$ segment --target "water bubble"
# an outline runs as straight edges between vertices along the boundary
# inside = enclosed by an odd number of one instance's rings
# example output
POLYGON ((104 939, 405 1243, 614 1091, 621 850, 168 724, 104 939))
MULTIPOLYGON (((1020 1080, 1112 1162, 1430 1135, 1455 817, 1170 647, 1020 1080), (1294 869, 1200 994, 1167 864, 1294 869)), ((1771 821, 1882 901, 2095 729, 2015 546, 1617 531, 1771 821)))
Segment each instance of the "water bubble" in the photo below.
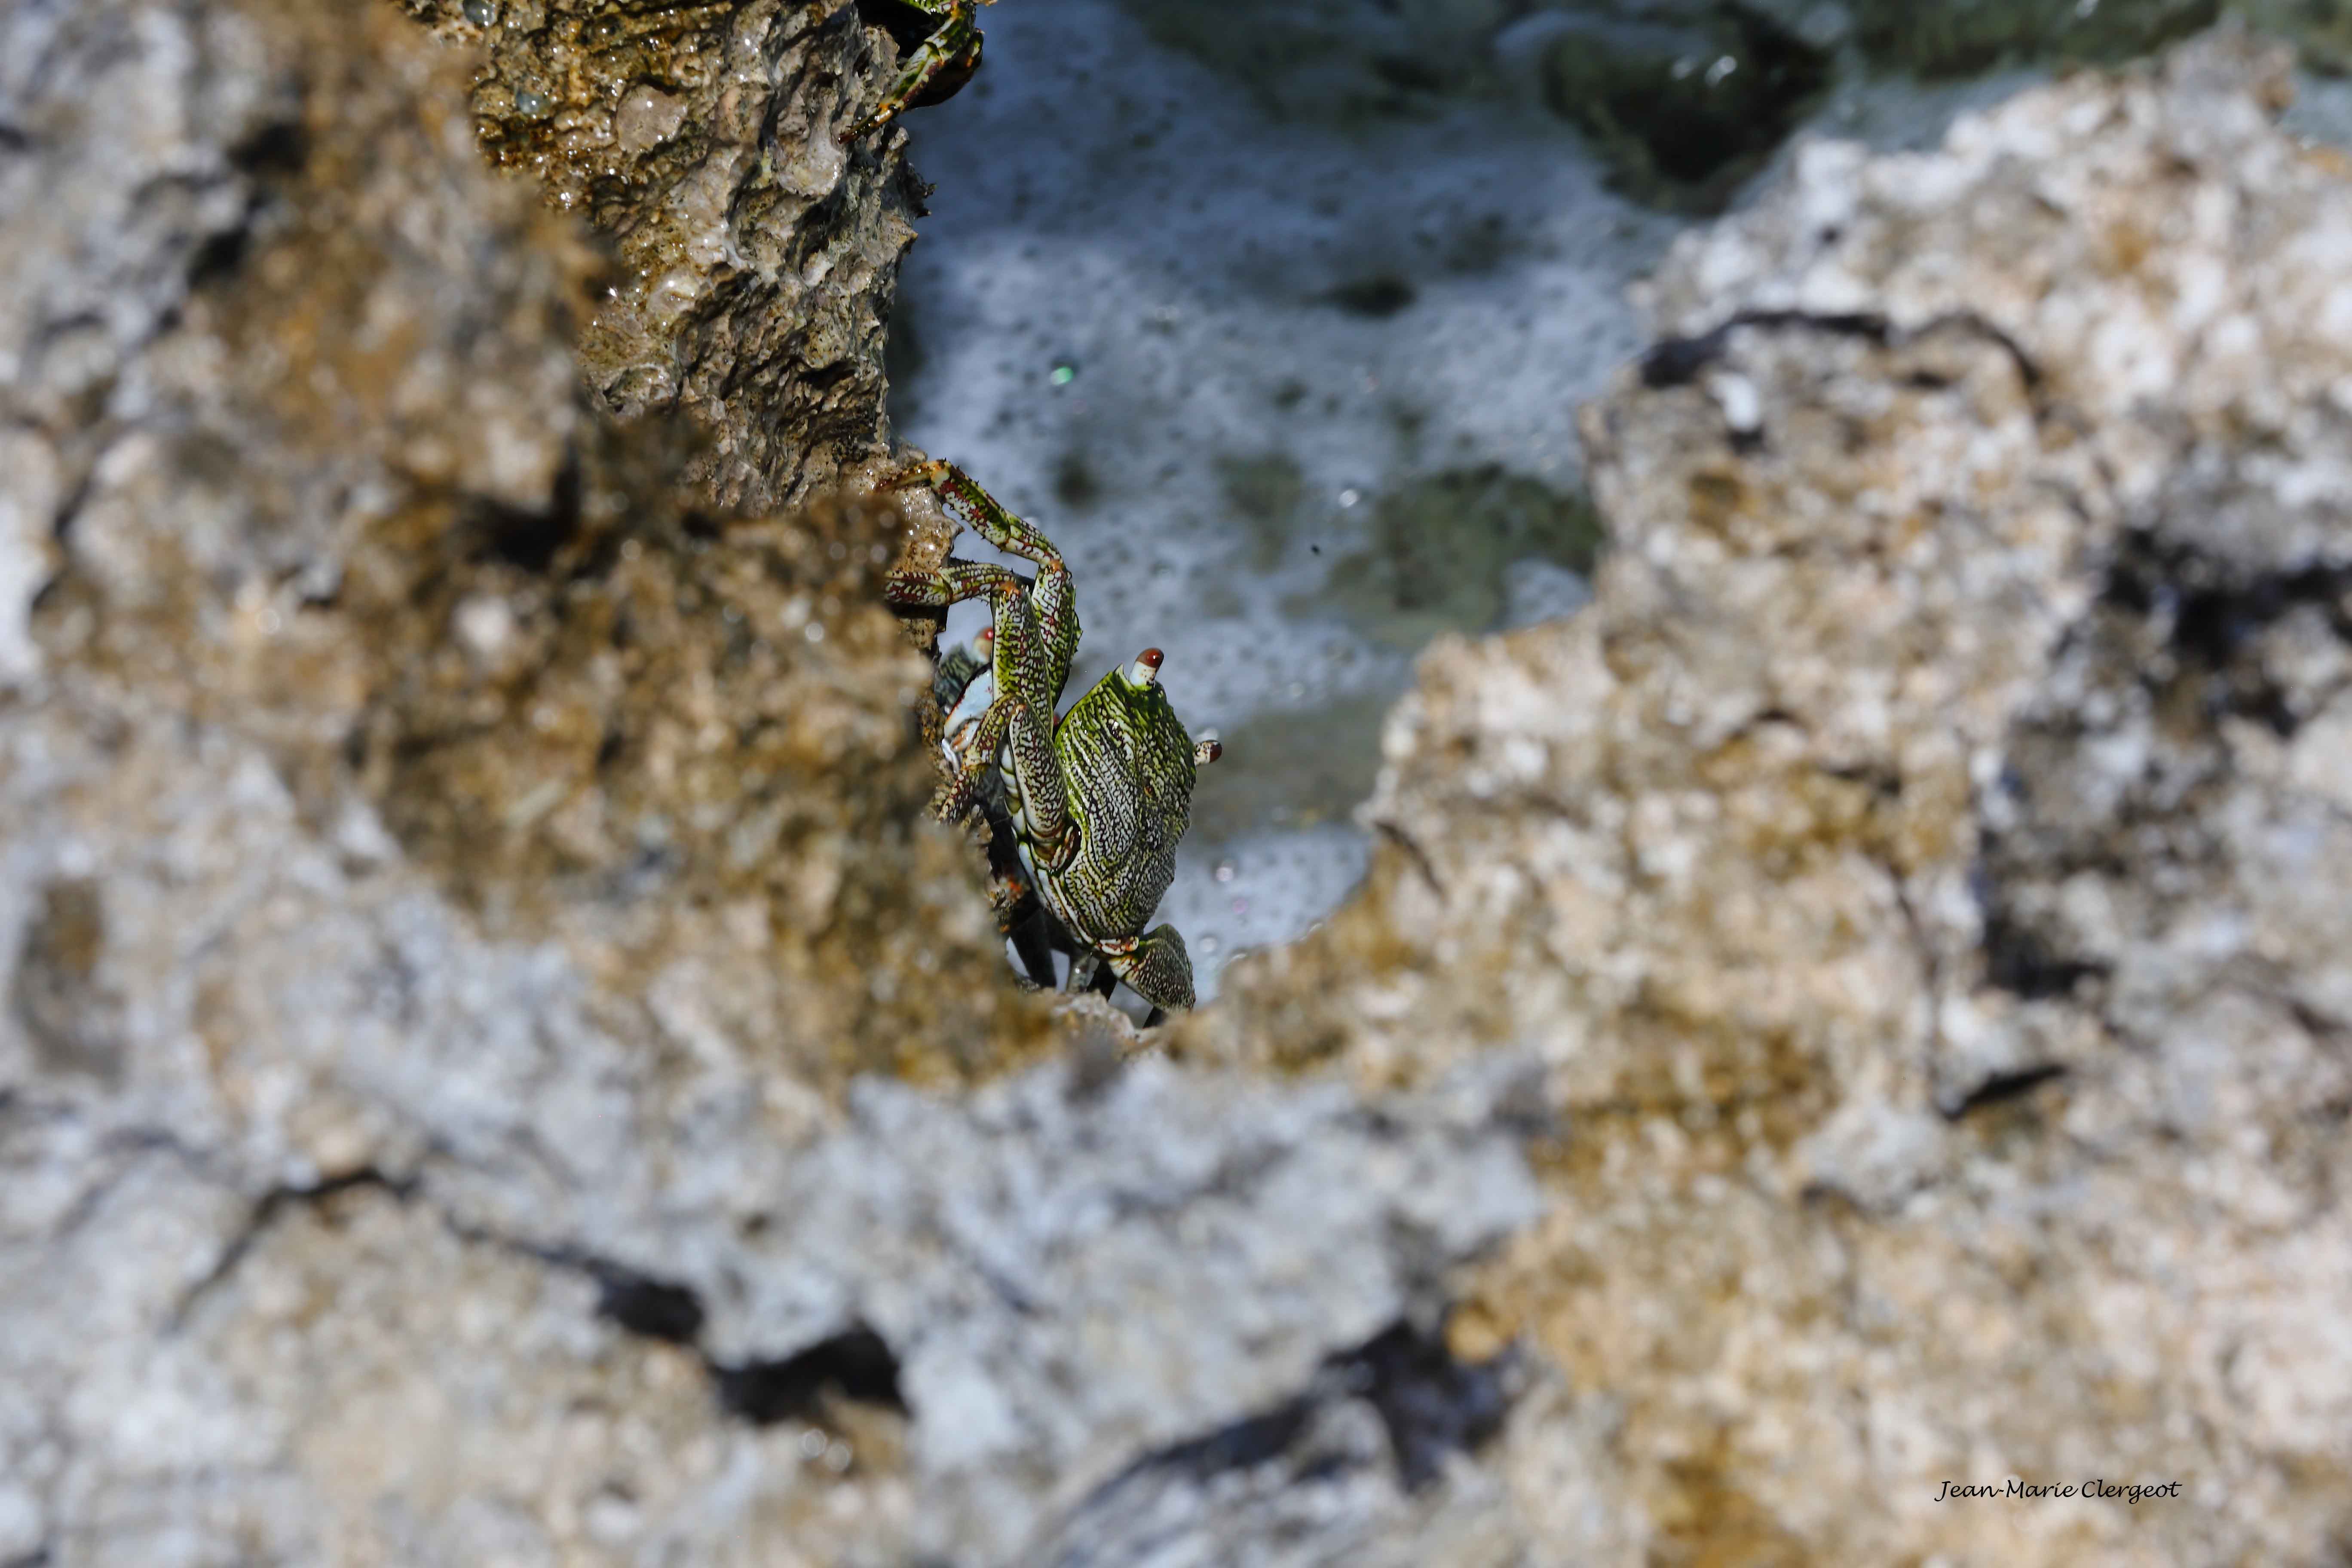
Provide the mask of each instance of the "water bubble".
POLYGON ((1231 909, 1233 913, 1237 916, 1247 914, 1250 901, 1245 898, 1235 898, 1231 902, 1231 909))
POLYGON ((1216 881, 1222 884, 1232 882, 1235 874, 1235 867, 1231 860, 1220 862, 1214 868, 1213 875, 1216 881))
POLYGON ((803 634, 805 640, 812 644, 821 643, 824 637, 824 629, 822 623, 812 621, 804 627, 803 634))
POLYGON ((517 92, 514 100, 516 110, 526 117, 535 117, 545 112, 550 106, 550 100, 544 95, 537 91, 526 89, 517 92))
POLYGON ((798 1449, 803 1458, 814 1460, 823 1456, 828 1447, 828 1438, 825 1433, 815 1427, 810 1427, 803 1431, 798 1440, 798 1449))
POLYGON ((491 0, 465 0, 462 9, 465 19, 473 26, 488 27, 496 20, 497 8, 491 0))
POLYGON ((1199 945, 1202 952, 1204 956, 1213 956, 1220 951, 1222 943, 1215 936, 1205 936, 1201 939, 1199 945))
POLYGON ((1351 486, 1339 490, 1338 499, 1339 506, 1343 509, 1351 509, 1358 505, 1361 499, 1360 491, 1351 486))

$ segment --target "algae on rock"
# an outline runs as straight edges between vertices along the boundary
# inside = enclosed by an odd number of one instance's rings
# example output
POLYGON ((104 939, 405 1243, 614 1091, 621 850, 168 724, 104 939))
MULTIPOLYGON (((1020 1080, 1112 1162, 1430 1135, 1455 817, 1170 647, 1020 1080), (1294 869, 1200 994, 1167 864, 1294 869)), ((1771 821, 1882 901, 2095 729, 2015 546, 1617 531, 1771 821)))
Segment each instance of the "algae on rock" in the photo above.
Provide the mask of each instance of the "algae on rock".
POLYGON ((2212 25, 2223 11, 2223 0, 2142 0, 2084 5, 2078 0, 1849 0, 1854 38, 1873 63, 1932 79, 1970 76, 2000 67, 2046 59, 2112 62, 2143 55, 2212 25))
POLYGON ((1681 8, 1690 14, 1657 16, 1638 6, 1633 15, 1566 16, 1549 34, 1541 53, 1540 85, 1546 105, 1583 132, 1611 172, 1613 183, 1637 200, 1672 209, 1714 213, 1768 160, 1831 84, 1836 57, 1762 11, 1737 4, 1681 8))

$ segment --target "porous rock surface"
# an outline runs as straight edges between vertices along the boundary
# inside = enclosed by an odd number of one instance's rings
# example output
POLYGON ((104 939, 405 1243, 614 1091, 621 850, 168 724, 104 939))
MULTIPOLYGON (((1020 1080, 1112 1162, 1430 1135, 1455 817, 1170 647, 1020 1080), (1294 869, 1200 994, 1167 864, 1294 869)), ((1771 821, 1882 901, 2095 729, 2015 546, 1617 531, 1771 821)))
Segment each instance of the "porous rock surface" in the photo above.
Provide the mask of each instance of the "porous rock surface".
MULTIPOLYGON (((1255 1474, 1335 1420, 1380 1436, 1315 1475, 1389 1515, 1501 1422, 1506 1361, 1457 1366, 1436 1336, 1456 1266, 1537 1212, 1500 1059, 1410 1101, 1145 1064, 1122 1071, 1133 1029, 1098 1005, 1049 1010, 1011 988, 974 851, 922 819, 934 773, 912 714, 929 671, 877 595, 892 556, 939 552, 946 532, 866 494, 823 495, 781 516, 719 507, 745 462, 782 498, 873 467, 878 384, 858 426, 826 435, 805 292, 748 310, 784 348, 688 311, 671 343, 743 402, 614 424, 573 342, 612 285, 593 242, 541 185, 485 164, 475 59, 384 4, 351 9, 285 0, 101 0, 0 10, 0 1560, 6 1564, 1020 1562, 1030 1540, 1091 1551, 1058 1521, 1122 1477, 1255 1474), (731 429, 774 415, 792 462, 732 442, 731 429)), ((756 49, 732 65, 794 104, 875 87, 756 49)), ((888 191, 836 165, 820 205, 850 234, 887 231, 888 191)))
POLYGON ((1565 1132, 1539 1162, 1552 1211, 1486 1268, 1452 1331, 1461 1354, 1517 1337, 1559 1374, 1551 1420, 1516 1415, 1492 1464, 1512 1480, 1530 1561, 1570 1563, 2324 1563, 2341 1553, 2352 1482, 2352 1215, 2345 1206, 2352 1059, 2352 185, 2342 159, 2280 134, 2285 59, 2222 34, 2116 79, 2079 75, 1958 123, 1938 152, 1885 158, 1815 143, 1753 211, 1679 243, 1648 292, 1663 341, 1582 416, 1594 492, 1613 537, 1592 608, 1572 622, 1434 647, 1387 729, 1369 883, 1318 935, 1228 971, 1223 999, 1181 1037, 1196 1057, 1409 1083, 1500 1047, 1535 1053, 1565 1132), (2178 1500, 1937 1501, 1943 1481, 2181 1482, 2178 1500))
POLYGON ((401 0, 404 9, 443 38, 481 50, 469 100, 482 146, 496 165, 536 176, 553 206, 587 216, 613 247, 579 338, 580 369, 610 405, 627 418, 683 409, 714 437, 689 469, 719 500, 756 510, 805 500, 889 447, 881 352, 899 258, 912 240, 923 190, 903 161, 903 127, 844 145, 838 135, 869 109, 897 57, 891 32, 864 25, 858 5, 766 0, 648 7, 611 0, 401 0))

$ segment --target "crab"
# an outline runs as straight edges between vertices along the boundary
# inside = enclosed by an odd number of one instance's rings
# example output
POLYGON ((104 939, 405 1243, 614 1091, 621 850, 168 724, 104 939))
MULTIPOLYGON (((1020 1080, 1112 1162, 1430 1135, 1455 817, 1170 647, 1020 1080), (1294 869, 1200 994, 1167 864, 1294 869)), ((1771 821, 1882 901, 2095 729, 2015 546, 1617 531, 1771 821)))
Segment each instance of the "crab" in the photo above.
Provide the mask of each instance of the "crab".
POLYGON ((1173 879, 1177 844, 1187 829, 1197 769, 1222 755, 1217 740, 1192 741, 1159 681, 1164 655, 1151 647, 1105 675, 1066 711, 1055 716, 1080 636, 1072 577, 1057 551, 1037 529, 1008 511, 952 464, 930 461, 898 476, 893 489, 928 483, 992 545, 1037 566, 1034 579, 1002 566, 949 557, 934 568, 893 572, 886 581, 886 599, 901 608, 940 610, 962 600, 986 599, 992 625, 971 650, 952 650, 942 662, 943 739, 950 778, 934 803, 935 815, 951 822, 982 807, 1013 851, 998 858, 999 880, 1018 879, 1005 901, 1008 930, 1034 977, 1038 969, 1039 939, 1016 930, 1031 896, 1050 918, 1051 943, 1073 954, 1066 987, 1075 991, 1122 980, 1157 1011, 1189 1009, 1195 1000, 1191 965, 1181 937, 1171 923, 1144 930, 1173 879))
POLYGON ((877 108, 838 136, 839 142, 848 144, 890 123, 908 108, 931 105, 951 97, 976 73, 981 62, 983 36, 973 22, 977 5, 993 4, 995 0, 896 0, 898 5, 929 18, 938 18, 937 24, 910 48, 899 28, 892 27, 904 55, 902 68, 877 108))

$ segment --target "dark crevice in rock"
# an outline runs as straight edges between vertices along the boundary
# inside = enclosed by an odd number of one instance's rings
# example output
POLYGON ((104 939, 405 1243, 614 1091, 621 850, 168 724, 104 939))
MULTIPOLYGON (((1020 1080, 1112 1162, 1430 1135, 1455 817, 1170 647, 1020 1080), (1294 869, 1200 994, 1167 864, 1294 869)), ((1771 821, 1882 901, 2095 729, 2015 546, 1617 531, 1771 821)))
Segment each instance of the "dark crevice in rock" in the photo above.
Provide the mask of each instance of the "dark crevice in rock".
POLYGON ((1874 312, 1817 313, 1793 310, 1742 310, 1705 333, 1661 340, 1644 352, 1639 363, 1643 386, 1655 390, 1691 384, 1727 351, 1731 334, 1743 328, 1811 331, 1860 338, 1880 347, 1916 342, 1941 331, 1958 329, 1999 345, 2014 364, 2028 390, 2038 388, 2043 380, 2042 370, 2016 340, 1996 324, 1972 312, 1961 311, 1939 316, 1913 330, 1897 330, 1886 317, 1874 312))
POLYGON ((186 286, 192 292, 235 275, 241 268, 254 234, 253 215, 249 211, 246 219, 211 235, 197 246, 189 261, 186 273, 186 286))
POLYGON ((0 1562, 0 1568, 47 1568, 53 1560, 53 1549, 46 1543, 26 1553, 0 1562))
POLYGON ((1403 851, 1430 888, 1443 899, 1445 895, 1444 886, 1425 849, 1398 823, 1381 819, 1373 825, 1382 837, 1394 843, 1403 851))
POLYGON ((782 1359, 710 1365, 721 1405, 730 1413, 756 1426, 770 1426, 789 1419, 815 1420, 821 1417, 828 1396, 909 1414, 900 1386, 900 1364, 897 1355, 877 1331, 859 1323, 782 1359))
POLYGON ((454 1235, 467 1244, 495 1246, 543 1267, 583 1274, 598 1288, 595 1313, 628 1332, 670 1343, 691 1346, 698 1338, 708 1318, 699 1293, 685 1283, 662 1278, 575 1247, 533 1243, 460 1222, 444 1213, 443 1219, 454 1235))
MULTIPOLYGON (((53 540, 60 543, 65 542, 74 522, 89 500, 96 482, 96 464, 83 463, 57 507, 51 521, 50 533, 53 540)), ((34 604, 37 610, 67 576, 62 571, 53 573, 35 595, 34 604)))
POLYGON ((1979 1110, 2022 1098, 2045 1082, 2065 1076, 2067 1069, 2061 1064, 2042 1064, 2028 1068, 1996 1073, 1989 1077, 1945 1113, 1948 1121, 1957 1121, 1979 1110))
POLYGON ((478 497, 469 523, 494 558, 535 574, 548 571, 563 547, 581 535, 583 521, 584 478, 581 455, 576 447, 569 451, 556 477, 546 508, 526 510, 478 497))
POLYGON ((2226 564, 2142 533, 2128 538, 2111 568, 2104 589, 2104 604, 2153 624, 2184 669, 2199 672, 2206 682, 2200 706, 2210 715, 2230 714, 2263 723, 2282 739, 2290 738, 2303 721, 2285 692, 2245 650, 2257 635, 2300 605, 2323 610, 2337 637, 2352 643, 2352 614, 2345 606, 2352 591, 2352 565, 2317 563, 2234 579, 2226 564))
POLYGON ((2071 998, 2084 981, 2104 978, 2110 971, 2106 964, 2059 955, 2044 936, 2021 921, 2007 909, 1997 906, 1987 910, 1982 940, 1987 983, 2028 1001, 2071 998))
POLYGON ((194 249, 185 270, 186 287, 192 291, 233 277, 242 267, 271 198, 268 184, 299 175, 310 157, 310 135, 299 121, 276 121, 263 125, 226 152, 229 164, 258 184, 248 195, 243 212, 234 223, 205 237, 194 249))
POLYGON ((289 120, 264 124, 228 151, 228 159, 234 166, 256 178, 298 174, 307 164, 311 152, 309 132, 299 121, 289 120))
POLYGON ((1869 313, 1824 315, 1780 309, 1777 310, 1744 310, 1703 335, 1663 339, 1645 352, 1639 362, 1643 384, 1649 389, 1659 390, 1691 384, 1727 351, 1731 334, 1744 326, 1767 330, 1808 329, 1841 335, 1862 337, 1878 345, 1887 342, 1892 330, 1885 317, 1869 313))
POLYGON ((1508 1409, 1507 1355, 1475 1364, 1455 1359, 1440 1333, 1425 1331, 1407 1321, 1400 1321, 1349 1354, 1347 1364, 1361 1373, 1365 1394, 1381 1417, 1402 1483, 1415 1490, 1436 1479, 1447 1452, 1473 1452, 1499 1432, 1508 1409))
POLYGON ((1867 788, 1877 802, 1889 803, 1898 801, 1903 794, 1904 781, 1899 768, 1891 763, 1864 762, 1822 768, 1822 772, 1829 777, 1867 788))
POLYGON ((373 1187, 404 1202, 417 1191, 417 1178, 393 1176, 371 1165, 329 1177, 308 1186, 283 1185, 273 1188, 256 1200, 247 1223, 228 1243, 211 1268, 185 1294, 167 1321, 167 1331, 178 1331, 202 1300, 232 1276, 255 1245, 283 1215, 296 1205, 319 1204, 354 1189, 373 1187))
POLYGON ((939 17, 926 14, 907 0, 856 0, 854 8, 861 26, 878 27, 889 34, 902 59, 919 47, 939 26, 939 17))
POLYGON ((1114 1486, 1150 1470, 1179 1474, 1202 1481, 1226 1472, 1254 1468, 1284 1456, 1305 1430, 1316 1402, 1313 1394, 1300 1394, 1269 1410, 1231 1423, 1202 1436, 1164 1447, 1135 1462, 1109 1485, 1114 1486))
POLYGON ((691 1288, 598 1259, 584 1266, 600 1289, 596 1312, 631 1332, 672 1343, 690 1344, 698 1337, 707 1317, 699 1297, 691 1288))
POLYGON ((1204 1484, 1220 1476, 1293 1458, 1297 1462, 1294 1484, 1326 1479, 1336 1469, 1333 1455, 1296 1453, 1324 1409, 1338 1403, 1361 1399, 1377 1414, 1402 1487, 1415 1491, 1436 1479, 1449 1452, 1474 1452, 1499 1432, 1512 1399, 1510 1352, 1483 1363, 1465 1363, 1454 1356, 1442 1333, 1401 1319, 1360 1345, 1328 1356, 1303 1392, 1269 1408, 1147 1454, 1097 1490, 1098 1499, 1139 1478, 1181 1479, 1204 1484))
MULTIPOLYGON (((2208 816, 2236 765, 2227 721, 2250 722, 2288 740, 2332 694, 2326 682, 2298 688, 2278 662, 2275 633, 2291 616, 2313 616, 2338 641, 2352 642, 2352 564, 2306 561, 2269 570, 2139 528, 2117 541, 2095 600, 2053 656, 2105 698, 2095 706, 2077 702, 2026 718, 2011 731, 1995 815, 1973 882, 1982 913, 1985 981, 2026 1001, 2095 1001, 2115 963, 2095 937, 2074 930, 2055 890, 2075 876, 2124 884, 2149 879, 2152 866, 2176 880, 2215 863, 2221 851, 2208 816), (2091 748, 2119 737, 2131 742, 2123 753, 2138 757, 2129 776, 2084 784, 2091 748)), ((2010 1087, 1998 1079, 1976 1090, 1954 1115, 2010 1087)), ((2202 497, 2172 504, 2210 508, 2202 497)))

